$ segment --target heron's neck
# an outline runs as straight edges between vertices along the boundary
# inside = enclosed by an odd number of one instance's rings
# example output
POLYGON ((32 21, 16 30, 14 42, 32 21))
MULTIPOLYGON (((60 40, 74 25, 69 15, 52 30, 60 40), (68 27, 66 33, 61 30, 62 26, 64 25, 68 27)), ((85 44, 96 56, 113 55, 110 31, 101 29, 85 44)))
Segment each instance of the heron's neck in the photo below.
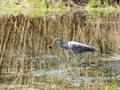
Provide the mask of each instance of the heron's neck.
POLYGON ((69 49, 68 45, 63 43, 64 42, 60 42, 60 47, 65 49, 69 49))

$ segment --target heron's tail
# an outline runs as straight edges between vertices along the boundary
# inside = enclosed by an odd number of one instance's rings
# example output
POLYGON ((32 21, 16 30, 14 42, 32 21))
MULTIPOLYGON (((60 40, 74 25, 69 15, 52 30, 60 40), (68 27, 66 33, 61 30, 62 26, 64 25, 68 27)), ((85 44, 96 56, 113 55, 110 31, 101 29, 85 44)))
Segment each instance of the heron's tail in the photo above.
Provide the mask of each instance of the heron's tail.
POLYGON ((95 52, 95 48, 91 48, 93 47, 89 48, 89 50, 87 51, 94 52, 95 52))

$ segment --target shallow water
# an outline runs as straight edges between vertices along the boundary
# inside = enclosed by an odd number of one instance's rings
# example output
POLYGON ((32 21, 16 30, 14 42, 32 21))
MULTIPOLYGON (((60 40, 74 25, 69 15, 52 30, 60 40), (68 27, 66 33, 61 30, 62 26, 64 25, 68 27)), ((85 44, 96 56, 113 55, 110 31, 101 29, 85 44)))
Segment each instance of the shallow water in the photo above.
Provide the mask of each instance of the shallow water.
POLYGON ((105 65, 104 64, 104 68, 108 70, 112 70, 119 71, 120 69, 120 63, 115 64, 113 63, 114 64, 110 63, 112 64, 107 65, 109 64, 105 65))
POLYGON ((62 71, 53 70, 45 71, 44 71, 37 70, 30 73, 35 76, 50 75, 62 75, 62 71))
MULTIPOLYGON (((85 82, 83 83, 91 82, 97 79, 98 80, 108 81, 111 80, 115 80, 119 81, 120 79, 119 73, 120 65, 120 61, 118 61, 119 60, 120 60, 119 58, 115 57, 107 57, 109 58, 104 58, 103 61, 100 62, 105 62, 104 64, 94 63, 96 62, 89 62, 91 63, 84 62, 84 63, 79 61, 80 64, 79 65, 77 69, 75 71, 74 69, 70 71, 67 71, 67 72, 64 70, 37 70, 30 72, 33 76, 44 76, 49 75, 58 76, 62 75, 61 76, 67 75, 64 79, 65 81, 76 82, 85 82), (90 76, 86 76, 84 75, 85 76, 80 76, 77 74, 75 75, 77 76, 69 77, 69 73, 76 73, 76 72, 79 73, 85 72, 85 70, 88 71, 85 69, 89 69, 87 70, 91 69, 92 71, 92 68, 94 72, 95 71, 100 68, 101 67, 105 70, 109 72, 110 71, 116 72, 119 74, 115 74, 111 76, 112 75, 108 76, 110 75, 100 76, 100 75, 97 77, 93 76, 95 77, 91 77, 91 74, 90 76), (108 63, 105 63, 108 61, 111 60, 108 65, 108 63), (117 59, 117 61, 118 62, 113 61, 115 60, 117 59)), ((48 57, 54 58, 56 61, 58 57, 59 59, 59 57, 51 55, 48 55, 48 57)), ((46 60, 50 60, 50 58, 43 58, 46 60)), ((67 64, 70 64, 70 60, 67 64)), ((42 55, 46 57, 47 55, 42 55)), ((74 59, 73 62, 71 63, 74 63, 74 59)), ((92 72, 91 73, 92 75, 92 72)))

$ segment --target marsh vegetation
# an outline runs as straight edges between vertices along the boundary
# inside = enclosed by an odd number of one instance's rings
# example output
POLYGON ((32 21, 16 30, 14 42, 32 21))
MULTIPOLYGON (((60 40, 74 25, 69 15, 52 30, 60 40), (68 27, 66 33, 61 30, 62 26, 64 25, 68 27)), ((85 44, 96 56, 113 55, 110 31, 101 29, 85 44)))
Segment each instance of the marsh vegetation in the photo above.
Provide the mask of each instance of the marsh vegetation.
POLYGON ((0 4, 0 10, 1 8, 0 15, 0 89, 5 90, 119 90, 120 88, 120 24, 119 3, 116 3, 118 0, 115 1, 116 4, 113 3, 112 0, 107 0, 111 2, 103 2, 103 0, 90 0, 89 2, 85 0, 78 2, 79 0, 63 0, 64 2, 60 0, 56 0, 54 3, 53 0, 21 0, 23 2, 18 2, 19 0, 9 0, 13 2, 5 2, 8 0, 3 0, 4 2, 0 4), (69 41, 77 41, 94 47, 97 51, 93 54, 89 53, 85 53, 80 55, 73 56, 71 52, 64 50, 59 47, 57 43, 55 44, 53 49, 49 49, 48 47, 51 43, 57 36, 63 38, 65 43, 69 41), (114 4, 112 7, 111 4, 114 4))
POLYGON ((86 12, 82 12, 78 11, 80 12, 75 12, 69 13, 62 15, 48 15, 35 18, 26 17, 22 13, 16 16, 10 15, 0 16, 0 73, 1 77, 0 78, 0 89, 6 89, 14 90, 23 89, 38 89, 36 90, 43 89, 48 90, 55 89, 62 90, 60 89, 68 90, 66 89, 73 90, 88 90, 93 89, 93 90, 97 89, 102 90, 117 90, 119 87, 120 78, 119 77, 120 71, 119 73, 120 63, 119 53, 120 35, 120 17, 119 13, 111 13, 107 14, 103 13, 96 15, 90 14, 86 12), (81 58, 71 56, 73 55, 68 51, 64 50, 58 47, 57 43, 52 50, 48 49, 48 45, 52 42, 52 40, 57 37, 63 37, 65 42, 72 40, 78 41, 82 43, 87 44, 96 48, 96 55, 88 55, 84 54, 81 58))

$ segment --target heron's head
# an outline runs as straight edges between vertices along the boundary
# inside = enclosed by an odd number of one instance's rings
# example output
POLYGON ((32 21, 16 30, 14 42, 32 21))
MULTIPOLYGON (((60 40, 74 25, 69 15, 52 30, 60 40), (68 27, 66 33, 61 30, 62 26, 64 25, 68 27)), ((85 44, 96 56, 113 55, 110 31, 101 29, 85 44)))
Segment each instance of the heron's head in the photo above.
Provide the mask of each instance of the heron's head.
POLYGON ((63 39, 61 38, 58 38, 54 39, 54 40, 50 46, 49 47, 49 48, 53 48, 52 47, 55 42, 63 43, 63 39))
POLYGON ((63 39, 61 38, 57 38, 56 37, 55 42, 63 42, 63 39))

